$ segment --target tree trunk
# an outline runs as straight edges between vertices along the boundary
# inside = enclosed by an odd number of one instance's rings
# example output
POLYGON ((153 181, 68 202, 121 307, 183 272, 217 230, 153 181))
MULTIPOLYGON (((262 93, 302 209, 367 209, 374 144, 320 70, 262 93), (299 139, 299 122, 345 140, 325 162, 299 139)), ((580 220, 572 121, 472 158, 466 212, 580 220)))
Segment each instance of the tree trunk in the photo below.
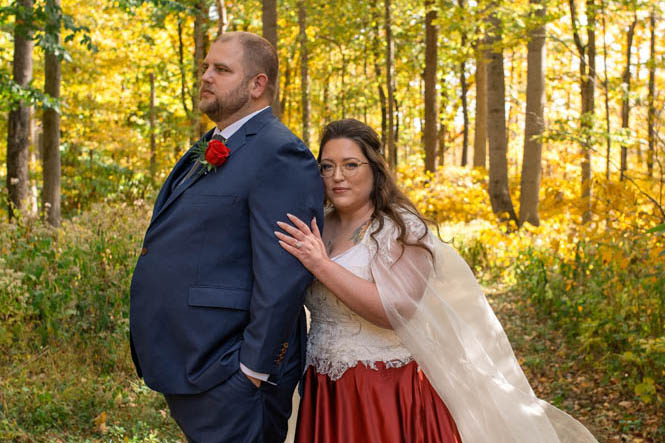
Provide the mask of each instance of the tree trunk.
MULTIPOLYGON (((263 37, 267 39, 274 47, 276 51, 278 47, 278 30, 277 19, 278 15, 277 10, 277 0, 262 0, 262 29, 263 37)), ((275 91, 275 96, 272 103, 272 108, 273 112, 276 116, 281 117, 280 100, 279 76, 278 75, 275 91)))
MULTIPOLYGON (((21 102, 9 112, 7 135, 7 185, 9 201, 8 216, 10 220, 25 209, 29 191, 28 162, 28 149, 30 138, 30 108, 25 102, 21 102)), ((14 39, 13 72, 13 79, 20 87, 27 87, 32 79, 33 71, 33 63, 32 56, 34 44, 30 32, 26 35, 21 32, 20 26, 15 26, 14 39)), ((19 5, 24 9, 26 14, 32 14, 33 0, 18 0, 19 5)), ((17 21, 21 20, 18 16, 17 21)))
MULTIPOLYGON (((362 109, 363 107, 363 123, 368 124, 368 101, 363 99, 362 109)), ((368 68, 368 58, 366 55, 363 59, 363 74, 365 79, 370 79, 368 68)), ((363 54, 369 54, 368 39, 363 40, 363 54)), ((365 22, 363 22, 363 27, 367 28, 368 24, 365 22)))
MULTIPOLYGON (((381 110, 381 138, 382 152, 385 158, 387 155, 386 151, 387 135, 387 112, 388 114, 387 105, 387 99, 383 85, 380 83, 377 85, 381 110)), ((380 81, 380 67, 377 73, 377 79, 380 81)))
MULTIPOLYGON (((400 124, 400 120, 399 116, 400 116, 399 102, 395 99, 394 103, 395 121, 394 142, 396 146, 399 144, 400 124)), ((397 149, 394 151, 397 152, 397 149)), ((395 163, 397 164, 397 160, 395 163)))
POLYGON ((487 161, 486 157, 487 147, 487 72, 486 51, 479 48, 477 52, 476 61, 476 108, 474 138, 474 150, 473 167, 479 167, 486 168, 487 161))
POLYGON ((394 113, 394 102, 393 61, 393 47, 392 36, 391 13, 391 0, 384 0, 384 5, 385 19, 384 24, 386 44, 386 86, 388 94, 387 143, 388 162, 390 167, 394 172, 397 164, 397 154, 395 138, 394 113))
MULTIPOLYGON (((185 113, 189 116, 190 112, 189 108, 187 104, 187 95, 186 78, 184 60, 184 47, 182 35, 183 30, 182 27, 182 21, 180 17, 178 17, 177 27, 178 31, 178 56, 180 72, 181 80, 181 100, 185 113)), ((196 109, 193 110, 196 112, 196 109)))
POLYGON ((443 84, 440 90, 440 94, 439 119, 439 124, 438 141, 439 147, 438 154, 438 167, 443 167, 445 163, 445 154, 448 148, 446 137, 448 133, 448 123, 445 117, 445 113, 449 99, 447 90, 445 84, 443 84))
POLYGON ((217 36, 221 35, 226 32, 226 28, 228 27, 228 19, 226 5, 226 0, 216 0, 216 5, 218 16, 218 21, 217 36))
POLYGON ((445 164, 445 153, 447 150, 446 138, 447 132, 447 128, 446 124, 442 122, 439 127, 438 140, 439 138, 438 162, 438 167, 443 167, 445 164))
MULTIPOLYGON (((325 76, 322 93, 323 98, 322 102, 324 106, 323 117, 324 115, 324 121, 330 121, 331 119, 330 114, 331 116, 330 107, 331 100, 330 93, 330 79, 331 75, 329 70, 325 76)), ((328 66, 332 66, 332 61, 329 56, 329 61, 328 66)))
MULTIPOLYGON (((189 91, 187 91, 187 86, 186 69, 184 61, 184 50, 183 35, 182 18, 178 14, 177 21, 178 45, 177 49, 180 75, 180 95, 182 106, 189 121, 193 129, 193 124, 194 120, 192 112, 197 112, 197 109, 190 110, 187 103, 189 91)), ((177 161, 180 156, 180 147, 178 143, 175 143, 173 147, 173 160, 177 161)), ((194 136, 194 130, 190 128, 189 144, 191 144, 195 141, 194 136)), ((193 95, 198 92, 194 92, 190 98, 193 105, 194 99, 193 95)), ((194 91, 198 91, 198 89, 194 89, 194 91)))
POLYGON ((606 28, 606 22, 604 6, 604 1, 601 4, 602 11, 603 41, 603 52, 604 74, 603 86, 604 88, 605 121, 606 129, 605 140, 606 138, 606 168, 605 173, 606 179, 609 183, 610 177, 610 168, 611 146, 611 124, 610 117, 609 94, 609 84, 607 62, 607 57, 606 28))
POLYGON ((652 9, 650 15, 649 21, 650 25, 650 55, 648 67, 649 74, 648 83, 648 142, 647 165, 649 178, 653 176, 653 171, 655 152, 655 146, 656 142, 655 137, 655 115, 656 115, 654 102, 655 92, 655 74, 656 64, 655 41, 655 9, 652 9))
POLYGON ((206 55, 208 47, 207 23, 208 11, 207 0, 198 0, 195 8, 196 14, 194 24, 194 79, 195 77, 192 98, 192 124, 194 132, 193 139, 197 139, 203 136, 206 131, 204 115, 199 111, 199 105, 200 97, 199 92, 201 83, 202 71, 201 67, 206 55))
MULTIPOLYGON (((621 111, 622 123, 622 129, 626 130, 629 129, 630 103, 630 99, 631 73, 630 69, 631 63, 631 56, 634 33, 637 22, 637 17, 636 14, 633 21, 630 25, 627 31, 626 65, 622 75, 622 107, 621 111)), ((628 147, 622 144, 621 148, 620 179, 622 182, 628 167, 627 162, 628 147)))
MULTIPOLYGON (((460 75, 461 95, 461 99, 463 114, 463 140, 461 160, 461 166, 463 167, 467 166, 468 160, 469 129, 469 119, 467 98, 468 94, 468 87, 466 75, 466 61, 462 60, 460 64, 460 75)), ((464 31, 462 28, 461 35, 461 48, 465 48, 467 39, 464 31)), ((464 0, 458 0, 458 5, 463 11, 465 7, 464 0)))
POLYGON ((438 15, 432 0, 426 0, 425 5, 427 11, 425 19, 425 58, 424 81, 424 104, 425 108, 424 129, 425 161, 425 171, 435 171, 435 167, 438 141, 438 118, 436 86, 437 72, 437 43, 438 27, 434 24, 438 15))
POLYGON ((150 87, 150 113, 149 117, 150 129, 150 161, 149 165, 150 177, 152 183, 155 184, 156 168, 156 134, 155 123, 156 119, 155 104, 155 77, 154 72, 149 73, 150 87))
POLYGON ((290 88, 292 80, 292 67, 291 62, 294 60, 296 47, 294 43, 290 48, 284 72, 284 83, 281 91, 280 104, 279 108, 281 112, 281 117, 287 126, 291 115, 288 114, 288 107, 290 92, 290 88))
MULTIPOLYGON (((461 161, 461 166, 467 166, 468 160, 469 123, 468 106, 467 102, 468 88, 466 77, 466 62, 462 61, 460 66, 461 99, 463 114, 463 141, 461 161)), ((466 44, 464 36, 461 41, 463 46, 466 44)))
MULTIPOLYGON (((634 151, 635 149, 637 156, 639 166, 640 165, 645 162, 643 161, 642 148, 642 143, 640 142, 635 142, 637 143, 633 143, 634 151)), ((635 59, 635 66, 641 66, 642 64, 640 56, 641 54, 639 50, 635 52, 636 61, 635 59)), ((639 81, 639 73, 635 73, 638 79, 639 81)), ((630 134, 633 136, 634 132, 630 134)))
POLYGON ((298 0, 298 12, 299 32, 300 50, 301 96, 302 124, 302 139, 306 146, 310 147, 310 110, 309 87, 308 60, 308 41, 306 31, 307 26, 306 7, 304 0, 298 0))
MULTIPOLYGON (((542 143, 540 139, 544 130, 545 76, 545 70, 546 52, 545 48, 546 30, 544 25, 531 30, 527 51, 527 78, 524 150, 522 166, 520 202, 520 225, 527 222, 537 227, 540 223, 538 210, 541 175, 542 143)), ((545 8, 542 4, 542 0, 530 0, 531 6, 542 6, 534 12, 537 19, 542 19, 545 14, 545 8)))
POLYGON ((345 118, 346 116, 346 75, 347 64, 346 57, 346 52, 343 45, 335 41, 332 42, 338 47, 340 53, 341 61, 341 70, 340 74, 341 78, 340 85, 340 89, 341 93, 337 94, 337 107, 338 111, 341 111, 340 118, 345 118))
MULTIPOLYGON (((61 197, 60 186, 61 180, 60 135, 60 113, 55 109, 46 107, 43 111, 43 178, 42 201, 45 218, 49 224, 55 227, 61 226, 61 197)), ((47 50, 45 54, 44 90, 48 95, 56 99, 60 97, 61 71, 61 63, 56 54, 47 50)), ((61 21, 56 17, 50 17, 51 25, 54 29, 53 40, 59 43, 60 39, 59 25, 61 21)), ((55 15, 60 13, 60 0, 48 0, 47 4, 55 15)))
POLYGON ((581 168, 581 186, 582 220, 584 224, 591 220, 591 187, 592 183, 591 160, 591 154, 594 143, 592 132, 595 107, 595 78, 596 74, 595 63, 596 52, 595 41, 596 6, 593 0, 586 0, 587 32, 587 44, 583 45, 578 28, 577 13, 574 0, 569 0, 574 41, 577 48, 580 62, 581 124, 583 140, 581 146, 582 159, 581 168))
MULTIPOLYGON (((593 0, 586 0, 587 26, 588 66, 588 71, 585 77, 584 84, 582 91, 584 104, 582 110, 586 130, 591 132, 593 125, 593 119, 595 112, 595 89, 596 67, 595 29, 596 15, 596 6, 593 0)), ((582 176, 582 195, 584 206, 583 221, 587 222, 591 220, 592 183, 592 171, 591 166, 594 141, 592 135, 587 135, 587 141, 584 151, 584 159, 581 166, 582 176)))
POLYGON ((373 42, 374 63, 381 113, 381 145, 382 153, 386 159, 387 157, 386 149, 387 127, 387 100, 384 88, 382 82, 382 77, 380 61, 379 29, 380 13, 378 2, 375 0, 372 6, 374 35, 373 42))
POLYGON ((517 225, 518 221, 513 206, 509 191, 508 174, 506 125, 505 96, 505 81, 503 51, 501 47, 500 20, 493 14, 490 19, 493 28, 489 43, 493 48, 490 54, 487 77, 488 101, 488 128, 489 150, 489 195, 493 211, 501 221, 507 223, 512 219, 517 225))

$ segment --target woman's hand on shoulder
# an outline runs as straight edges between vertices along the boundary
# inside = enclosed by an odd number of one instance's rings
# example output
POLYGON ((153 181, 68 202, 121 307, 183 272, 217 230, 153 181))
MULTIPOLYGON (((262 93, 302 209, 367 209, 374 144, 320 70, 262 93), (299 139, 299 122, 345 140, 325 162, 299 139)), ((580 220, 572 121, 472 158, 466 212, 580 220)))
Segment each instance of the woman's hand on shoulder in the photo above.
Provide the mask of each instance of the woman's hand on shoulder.
POLYGON ((279 240, 280 246, 295 257, 311 272, 316 276, 320 268, 330 261, 315 218, 311 220, 311 227, 295 216, 287 213, 287 216, 293 225, 278 220, 277 224, 285 233, 277 231, 273 232, 279 240))

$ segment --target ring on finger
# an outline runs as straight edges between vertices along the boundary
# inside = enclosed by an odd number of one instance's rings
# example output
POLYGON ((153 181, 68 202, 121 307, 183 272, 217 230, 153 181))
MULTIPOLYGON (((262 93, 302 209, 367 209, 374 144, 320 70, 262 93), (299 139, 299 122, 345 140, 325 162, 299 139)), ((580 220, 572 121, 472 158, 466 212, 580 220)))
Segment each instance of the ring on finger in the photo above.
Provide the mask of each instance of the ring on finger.
POLYGON ((295 245, 294 246, 298 249, 300 249, 302 247, 303 243, 300 241, 296 241, 295 245))

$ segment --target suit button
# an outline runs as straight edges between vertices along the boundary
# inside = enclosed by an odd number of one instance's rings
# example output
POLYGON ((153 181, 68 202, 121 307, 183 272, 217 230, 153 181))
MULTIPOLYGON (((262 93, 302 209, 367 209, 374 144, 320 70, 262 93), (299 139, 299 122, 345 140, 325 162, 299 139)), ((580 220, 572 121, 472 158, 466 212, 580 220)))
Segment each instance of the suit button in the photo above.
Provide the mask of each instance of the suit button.
POLYGON ((146 255, 148 251, 147 248, 143 247, 141 251, 141 255, 144 256, 146 255))

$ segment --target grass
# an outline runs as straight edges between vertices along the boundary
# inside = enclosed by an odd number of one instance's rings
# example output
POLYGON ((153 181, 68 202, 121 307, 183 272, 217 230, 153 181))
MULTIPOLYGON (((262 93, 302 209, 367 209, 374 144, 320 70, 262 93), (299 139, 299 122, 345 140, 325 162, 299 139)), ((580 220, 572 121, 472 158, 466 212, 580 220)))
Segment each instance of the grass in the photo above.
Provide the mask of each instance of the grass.
POLYGON ((116 344, 122 351, 116 355, 113 368, 108 368, 96 347, 79 341, 70 343, 54 343, 31 354, 23 351, 10 351, 2 356, 1 371, 5 375, 0 382, 0 440, 22 442, 45 442, 134 441, 174 442, 182 438, 178 428, 168 415, 166 404, 162 396, 150 390, 135 376, 125 342, 116 344))

